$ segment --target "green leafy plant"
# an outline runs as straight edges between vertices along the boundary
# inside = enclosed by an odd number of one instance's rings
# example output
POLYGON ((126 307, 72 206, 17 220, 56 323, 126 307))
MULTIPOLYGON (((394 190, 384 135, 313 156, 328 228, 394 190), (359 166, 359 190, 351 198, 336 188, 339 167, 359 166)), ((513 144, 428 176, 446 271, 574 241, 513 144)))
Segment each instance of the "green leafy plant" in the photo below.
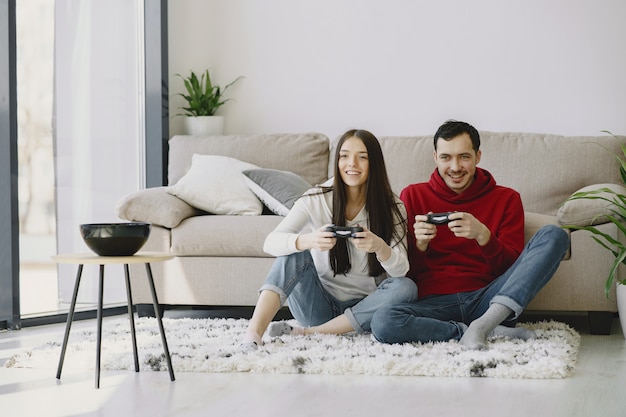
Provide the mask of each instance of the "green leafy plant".
MULTIPOLYGON (((613 223, 624 236, 626 236, 626 195, 617 192, 608 188, 602 188, 596 190, 584 192, 578 192, 569 197, 568 201, 584 199, 593 200, 603 200, 612 204, 609 207, 611 214, 606 216, 609 221, 613 223)), ((586 226, 581 226, 565 225, 564 227, 569 229, 586 230, 591 233, 594 240, 603 247, 612 252, 615 258, 605 282, 605 293, 608 299, 612 286, 616 280, 615 275, 620 264, 626 265, 626 246, 618 240, 607 234, 600 231, 597 227, 592 225, 586 226)), ((622 182, 626 185, 626 144, 621 144, 622 155, 614 155, 619 164, 622 182)), ((626 285, 626 279, 616 281, 622 285, 626 285)), ((610 131, 602 131, 615 137, 610 131)))
POLYGON ((182 115, 193 117, 200 116, 213 116, 217 110, 230 99, 223 99, 223 96, 227 89, 241 79, 243 76, 237 78, 223 88, 212 83, 208 69, 203 74, 199 77, 191 70, 189 77, 184 77, 179 74, 175 74, 183 80, 187 94, 182 93, 177 95, 182 96, 186 101, 188 105, 180 108, 186 112, 182 115))

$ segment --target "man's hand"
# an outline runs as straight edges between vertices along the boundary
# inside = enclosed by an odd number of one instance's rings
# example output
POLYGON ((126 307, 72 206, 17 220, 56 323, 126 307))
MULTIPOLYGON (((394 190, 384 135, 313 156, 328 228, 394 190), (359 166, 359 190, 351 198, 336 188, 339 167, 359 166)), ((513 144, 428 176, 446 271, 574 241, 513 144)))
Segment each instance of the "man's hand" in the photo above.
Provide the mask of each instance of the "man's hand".
POLYGON ((450 214, 449 219, 451 219, 447 226, 456 237, 463 237, 463 238, 476 240, 479 245, 482 246, 486 245, 489 241, 491 236, 491 232, 485 225, 475 218, 472 214, 463 212, 457 212, 450 214))
POLYGON ((422 252, 426 251, 431 240, 435 238, 437 230, 437 226, 433 224, 427 223, 428 217, 427 215, 416 215, 415 218, 414 229, 414 233, 416 241, 417 247, 422 252))

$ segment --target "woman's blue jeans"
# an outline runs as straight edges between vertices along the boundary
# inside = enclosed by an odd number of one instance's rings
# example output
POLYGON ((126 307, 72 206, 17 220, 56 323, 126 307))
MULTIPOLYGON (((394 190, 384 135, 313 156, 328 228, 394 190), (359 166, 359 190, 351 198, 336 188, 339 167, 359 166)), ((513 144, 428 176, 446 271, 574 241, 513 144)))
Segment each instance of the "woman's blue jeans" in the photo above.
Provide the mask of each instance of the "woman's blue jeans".
POLYGON ((430 296, 416 302, 384 307, 376 312, 371 322, 371 331, 378 341, 385 343, 421 342, 459 340, 464 332, 465 326, 484 314, 490 305, 495 302, 509 307, 515 314, 501 324, 513 326, 525 307, 553 276, 569 246, 569 236, 563 229, 553 224, 541 228, 528 243, 516 262, 502 275, 482 289, 469 292, 430 296))
POLYGON ((303 326, 307 327, 320 325, 344 313, 355 331, 359 333, 369 332, 372 316, 377 310, 386 305, 417 301, 417 287, 413 281, 405 277, 398 277, 388 278, 381 282, 375 291, 364 298, 345 301, 340 301, 328 293, 321 282, 309 251, 302 251, 290 255, 277 257, 260 291, 269 290, 275 292, 280 296, 281 306, 288 300, 290 310, 295 319, 303 326))

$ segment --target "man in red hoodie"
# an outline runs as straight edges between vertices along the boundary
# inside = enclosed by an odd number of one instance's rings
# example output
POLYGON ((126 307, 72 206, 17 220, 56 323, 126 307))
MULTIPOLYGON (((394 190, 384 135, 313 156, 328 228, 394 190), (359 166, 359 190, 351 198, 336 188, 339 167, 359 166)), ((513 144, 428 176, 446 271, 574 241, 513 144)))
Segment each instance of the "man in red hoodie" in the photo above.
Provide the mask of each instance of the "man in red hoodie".
POLYGON ((440 127, 434 137, 434 157, 437 167, 428 182, 408 185, 399 196, 407 208, 409 232, 415 236, 408 239, 410 270, 408 274, 417 284, 419 298, 417 302, 385 307, 376 312, 371 323, 371 330, 377 340, 386 343, 422 342, 456 340, 470 349, 485 349, 487 337, 499 335, 527 339, 535 337, 534 332, 521 328, 515 328, 515 322, 525 307, 553 275, 569 246, 569 238, 565 231, 555 225, 543 226, 524 248, 524 211, 519 193, 512 189, 498 185, 489 172, 476 166, 481 160, 480 139, 478 131, 468 123, 450 120, 440 127))

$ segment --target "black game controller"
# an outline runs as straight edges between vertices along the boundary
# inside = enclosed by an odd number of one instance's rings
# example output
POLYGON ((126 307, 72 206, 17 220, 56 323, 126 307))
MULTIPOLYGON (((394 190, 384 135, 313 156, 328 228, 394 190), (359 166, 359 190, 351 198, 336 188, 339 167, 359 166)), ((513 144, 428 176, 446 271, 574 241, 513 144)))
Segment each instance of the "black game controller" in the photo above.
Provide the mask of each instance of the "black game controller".
POLYGON ((358 226, 353 227, 341 226, 337 226, 331 225, 326 228, 325 231, 330 232, 335 232, 335 237, 342 238, 347 238, 351 237, 353 238, 357 238, 356 233, 363 231, 363 228, 358 226))
POLYGON ((455 212, 443 212, 441 213, 431 213, 427 214, 428 219, 425 221, 428 223, 438 225, 444 225, 453 220, 449 218, 450 213, 451 214, 455 212))

